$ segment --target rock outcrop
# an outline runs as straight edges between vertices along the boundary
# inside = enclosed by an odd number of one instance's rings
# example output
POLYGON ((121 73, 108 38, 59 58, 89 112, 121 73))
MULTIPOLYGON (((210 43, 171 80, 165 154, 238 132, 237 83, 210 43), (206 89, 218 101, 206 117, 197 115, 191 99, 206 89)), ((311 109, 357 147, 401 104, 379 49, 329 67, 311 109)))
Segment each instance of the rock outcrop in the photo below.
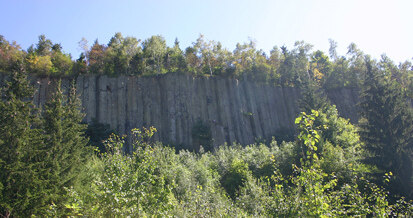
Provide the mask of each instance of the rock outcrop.
MULTIPOLYGON (((192 131, 194 123, 200 120, 210 128, 214 146, 236 142, 246 145, 253 143, 258 139, 270 140, 272 136, 294 132, 294 119, 299 113, 297 102, 300 97, 300 90, 296 88, 284 88, 227 78, 213 77, 196 77, 180 74, 167 74, 160 76, 144 77, 120 76, 115 78, 97 75, 77 76, 74 80, 83 105, 83 110, 86 115, 85 119, 88 123, 95 118, 99 122, 108 124, 119 133, 127 133, 133 128, 153 126, 158 130, 155 139, 165 143, 191 149, 198 149, 193 143, 192 131)), ((338 89, 328 92, 328 96, 334 105, 335 103, 341 115, 354 121, 357 121, 357 110, 355 105, 358 100, 358 90, 344 89, 338 89)), ((36 78, 34 84, 38 87, 34 98, 35 104, 42 105, 50 96, 53 90, 51 78, 36 78)), ((71 78, 62 80, 63 87, 69 87, 71 78)))

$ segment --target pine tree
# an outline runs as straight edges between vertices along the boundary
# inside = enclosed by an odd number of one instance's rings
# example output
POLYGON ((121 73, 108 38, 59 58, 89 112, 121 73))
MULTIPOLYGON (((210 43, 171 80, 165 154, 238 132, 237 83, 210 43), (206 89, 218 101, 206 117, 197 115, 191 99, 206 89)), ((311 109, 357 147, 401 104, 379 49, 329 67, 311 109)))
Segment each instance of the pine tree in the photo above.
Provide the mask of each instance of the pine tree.
POLYGON ((410 155, 412 151, 413 119, 411 108, 407 105, 407 99, 399 84, 389 78, 389 73, 385 71, 381 71, 374 66, 371 61, 367 61, 367 71, 360 99, 361 118, 360 123, 360 135, 362 140, 365 144, 366 148, 369 153, 364 161, 375 166, 384 173, 391 172, 395 174, 395 179, 390 186, 391 191, 407 196, 411 195, 412 185, 412 163, 410 155))
POLYGON ((36 111, 31 101, 34 91, 30 85, 24 73, 15 71, 0 93, 1 97, 0 106, 0 202, 0 214, 5 217, 10 216, 27 216, 33 213, 43 204, 43 196, 42 192, 43 182, 39 179, 37 171, 38 163, 38 147, 34 147, 40 140, 38 130, 35 125, 37 122, 36 111))

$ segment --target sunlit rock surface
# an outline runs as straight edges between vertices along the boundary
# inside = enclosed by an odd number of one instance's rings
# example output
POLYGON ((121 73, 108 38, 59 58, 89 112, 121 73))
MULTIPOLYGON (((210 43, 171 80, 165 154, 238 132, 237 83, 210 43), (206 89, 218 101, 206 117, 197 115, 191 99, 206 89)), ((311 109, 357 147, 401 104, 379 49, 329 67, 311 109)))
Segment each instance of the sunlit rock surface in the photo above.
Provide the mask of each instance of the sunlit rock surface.
MULTIPOLYGON (((63 79, 62 84, 66 91, 74 78, 82 103, 83 111, 86 115, 85 119, 88 123, 95 117, 99 122, 110 124, 111 128, 122 134, 129 132, 133 128, 153 126, 159 131, 155 135, 155 139, 168 144, 181 146, 185 148, 193 149, 192 128, 195 122, 199 120, 210 126, 214 146, 236 142, 246 145, 253 143, 257 140, 269 140, 274 136, 294 131, 294 120, 298 113, 298 101, 300 97, 300 90, 296 88, 284 88, 267 85, 260 85, 253 82, 239 81, 231 78, 209 77, 196 77, 180 74, 167 74, 162 76, 142 77, 123 76, 115 77, 92 75, 63 79)), ((357 121, 357 111, 358 91, 351 89, 329 90, 327 94, 333 104, 336 104, 341 116, 357 121)), ((34 78, 34 83, 37 89, 34 99, 36 105, 41 105, 49 98, 53 90, 54 79, 46 78, 34 78)))

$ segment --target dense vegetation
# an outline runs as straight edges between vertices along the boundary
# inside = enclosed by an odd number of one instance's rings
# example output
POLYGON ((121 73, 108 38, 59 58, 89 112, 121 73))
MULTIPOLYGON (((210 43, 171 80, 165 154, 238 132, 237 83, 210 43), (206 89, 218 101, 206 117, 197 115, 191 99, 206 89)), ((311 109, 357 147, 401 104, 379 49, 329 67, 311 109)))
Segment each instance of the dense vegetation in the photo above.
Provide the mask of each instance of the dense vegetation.
MULTIPOLYGON (((330 40, 329 56, 319 50, 313 51, 313 46, 302 41, 297 41, 292 49, 274 46, 269 54, 257 49, 254 41, 243 43, 238 43, 232 52, 223 47, 220 42, 208 40, 202 35, 190 46, 182 50, 177 39, 172 47, 168 47, 164 38, 158 35, 142 40, 131 37, 123 37, 121 33, 116 33, 110 40, 108 44, 100 44, 97 39, 90 47, 84 37, 79 43, 79 47, 83 51, 77 59, 73 61, 71 55, 64 52, 60 44, 55 44, 43 35, 39 36, 37 44, 30 47, 25 51, 15 42, 10 42, 0 35, 0 71, 9 72, 17 70, 24 70, 30 74, 60 76, 84 74, 101 74, 113 76, 122 75, 157 75, 167 73, 185 73, 197 76, 203 75, 231 77, 282 86, 295 86, 300 87, 312 80, 322 87, 328 89, 340 87, 360 87, 364 78, 366 69, 365 54, 353 43, 348 46, 348 51, 346 55, 341 56, 336 52, 337 42, 330 40)), ((385 68, 392 78, 397 80, 404 89, 413 91, 412 62, 406 61, 397 65, 384 54, 378 64, 381 68, 385 68)))
POLYGON ((305 217, 312 216, 413 216, 413 170, 412 166, 413 144, 413 116, 410 101, 412 69, 408 61, 396 67, 385 55, 377 62, 364 55, 351 44, 347 57, 338 57, 334 49, 336 44, 331 42, 330 58, 319 51, 309 54, 310 46, 300 42, 290 51, 283 47, 280 53, 276 47, 268 58, 262 51, 257 51, 253 43, 238 45, 234 53, 228 52, 215 42, 205 42, 202 36, 183 53, 176 42, 174 48, 167 47, 161 36, 153 36, 140 45, 138 40, 116 34, 107 46, 97 42, 74 62, 69 55, 63 53, 60 46, 40 35, 38 45, 25 51, 1 37, 0 44, 0 69, 8 74, 0 90, 0 214, 5 217, 52 216, 79 216, 138 217, 148 215, 189 217, 245 216, 272 216, 305 217), (196 152, 175 149, 150 140, 156 132, 155 128, 134 129, 129 133, 134 152, 124 153, 124 137, 111 134, 110 127, 94 122, 88 126, 81 123, 80 103, 74 87, 64 95, 58 82, 54 96, 40 109, 32 105, 33 90, 26 75, 67 75, 89 73, 115 75, 119 73, 149 75, 170 72, 190 73, 196 75, 222 75, 285 86, 300 86, 304 93, 299 104, 303 112, 296 118, 297 132, 294 141, 282 142, 276 138, 268 144, 255 144, 243 147, 236 144, 222 146, 214 150, 210 145, 210 130, 202 121, 196 122, 192 137, 205 146, 196 152), (338 111, 325 98, 321 87, 330 88, 352 86, 361 88, 360 105, 362 118, 357 127, 340 117, 338 111))

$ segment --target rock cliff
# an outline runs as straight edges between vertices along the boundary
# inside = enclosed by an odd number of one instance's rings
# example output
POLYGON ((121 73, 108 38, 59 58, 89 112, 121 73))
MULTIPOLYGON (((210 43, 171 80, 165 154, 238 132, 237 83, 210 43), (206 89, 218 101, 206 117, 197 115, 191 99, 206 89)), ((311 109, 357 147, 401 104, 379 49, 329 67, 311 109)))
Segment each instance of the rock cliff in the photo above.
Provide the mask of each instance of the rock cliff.
MULTIPOLYGON (((83 106, 83 110, 86 115, 85 119, 88 123, 95 117, 99 122, 110 124, 111 128, 122 134, 128 132, 133 128, 153 126, 159 130, 154 139, 173 145, 191 149, 198 149, 197 145, 193 145, 193 125, 199 120, 210 128, 214 147, 226 143, 238 142, 245 145, 253 143, 258 139, 270 140, 272 136, 280 136, 286 133, 292 133, 294 129, 294 120, 298 113, 297 101, 300 97, 300 90, 296 88, 288 88, 276 87, 228 78, 212 77, 203 77, 195 78, 189 75, 177 74, 167 74, 162 76, 144 77, 121 76, 114 78, 96 75, 80 76, 74 78, 83 106)), ((353 121, 357 121, 357 110, 355 106, 358 99, 358 90, 344 89, 339 89, 327 92, 332 103, 336 105, 341 115, 353 121)), ((34 99, 35 105, 41 105, 49 98, 53 88, 51 78, 35 78, 34 83, 37 89, 34 99)), ((62 80, 63 87, 69 87, 71 78, 62 80)))

